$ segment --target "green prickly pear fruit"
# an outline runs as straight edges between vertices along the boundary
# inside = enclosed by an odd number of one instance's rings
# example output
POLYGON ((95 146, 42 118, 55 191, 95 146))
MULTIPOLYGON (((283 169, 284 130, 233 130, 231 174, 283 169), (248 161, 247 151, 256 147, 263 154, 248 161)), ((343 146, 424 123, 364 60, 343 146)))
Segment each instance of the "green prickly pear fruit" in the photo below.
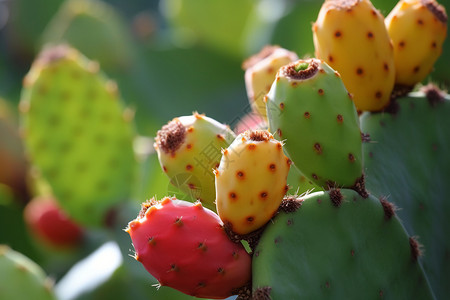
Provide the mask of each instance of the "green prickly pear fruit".
POLYGON ((175 118, 158 131, 154 146, 157 152, 160 164, 162 169, 171 180, 171 183, 182 191, 188 194, 193 201, 198 200, 206 207, 215 211, 215 197, 216 193, 214 184, 215 180, 213 171, 219 164, 221 156, 221 150, 228 147, 235 138, 234 132, 227 126, 213 119, 197 113, 192 114, 194 115, 175 118))
POLYGON ((133 149, 134 130, 130 113, 123 109, 116 84, 108 80, 100 73, 98 64, 88 60, 76 50, 67 46, 56 46, 43 51, 33 64, 25 79, 19 108, 22 113, 22 126, 26 149, 32 164, 51 188, 56 199, 73 220, 85 226, 102 226, 112 209, 120 202, 128 199, 131 193, 136 164, 133 149))
POLYGON ((418 258, 422 254, 417 240, 407 234, 395 212, 395 207, 385 199, 377 199, 371 195, 365 199, 352 190, 344 189, 334 189, 326 192, 318 192, 299 198, 285 199, 287 212, 280 212, 267 226, 254 252, 252 261, 253 279, 253 295, 267 295, 261 299, 377 299, 381 298, 398 299, 430 299, 434 298, 418 258))
POLYGON ((412 87, 417 83, 422 81, 432 70, 434 64, 441 54, 443 45, 447 34, 447 15, 444 7, 440 5, 434 0, 401 0, 397 4, 385 19, 385 23, 394 48, 394 52, 396 76, 396 84, 412 87))
POLYGON ((276 212, 288 188, 286 183, 291 161, 284 155, 282 142, 275 140, 267 130, 256 130, 254 131, 247 131, 239 135, 229 147, 223 151, 223 155, 219 167, 215 170, 216 180, 216 199, 217 211, 220 217, 233 233, 243 235, 255 231, 268 222, 276 212))
POLYGON ((41 267, 22 254, 11 249, 5 245, 0 245, 0 299, 22 299, 45 300, 57 300, 56 296, 54 295, 52 282, 45 274, 41 267))
POLYGON ((342 79, 348 90, 352 94, 357 110, 364 111, 381 111, 389 104, 390 96, 394 86, 395 74, 394 54, 391 41, 384 23, 384 18, 373 6, 369 0, 330 0, 323 3, 317 19, 313 26, 313 36, 316 57, 325 61, 342 75, 342 79))
POLYGON ((298 60, 297 54, 277 46, 266 46, 257 54, 246 60, 243 64, 243 68, 245 71, 245 82, 248 98, 253 111, 262 116, 267 123, 266 106, 264 100, 265 95, 268 93, 277 73, 279 68, 291 62, 298 60))
POLYGON ((358 116, 354 105, 338 73, 324 62, 317 59, 299 60, 280 69, 270 91, 267 95, 266 103, 269 120, 269 128, 285 142, 284 148, 296 167, 308 178, 314 183, 325 189, 335 186, 353 188, 361 193, 365 192, 363 181, 362 137, 359 127, 358 116))

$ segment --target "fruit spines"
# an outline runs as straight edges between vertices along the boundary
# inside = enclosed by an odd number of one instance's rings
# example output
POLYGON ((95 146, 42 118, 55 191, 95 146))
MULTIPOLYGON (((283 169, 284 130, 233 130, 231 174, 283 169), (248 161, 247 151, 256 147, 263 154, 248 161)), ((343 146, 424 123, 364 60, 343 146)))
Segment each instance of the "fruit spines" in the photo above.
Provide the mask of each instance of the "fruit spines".
POLYGON ((391 41, 384 23, 384 18, 379 11, 375 9, 369 0, 331 0, 324 2, 319 12, 317 20, 313 25, 313 36, 316 57, 325 61, 334 69, 339 72, 345 85, 353 97, 357 110, 362 111, 381 111, 389 104, 391 93, 394 87, 395 73, 394 55, 391 41))
POLYGON ((393 44, 395 63, 395 81, 397 85, 404 85, 412 88, 415 84, 423 81, 432 70, 434 64, 441 54, 444 41, 447 35, 447 15, 444 7, 440 5, 434 0, 401 0, 397 4, 385 19, 385 22, 388 32, 393 44))
POLYGON ((215 172, 216 199, 217 211, 220 217, 224 222, 235 233, 243 235, 258 229, 268 222, 277 210, 288 189, 287 178, 291 163, 290 159, 284 155, 282 142, 275 139, 271 133, 266 130, 251 130, 238 135, 232 144, 224 151, 219 165, 215 172))
POLYGON ((266 106, 264 100, 265 95, 269 92, 271 86, 280 67, 298 59, 297 54, 293 52, 278 46, 266 46, 257 54, 246 60, 243 64, 243 68, 245 71, 245 84, 248 98, 253 111, 258 114, 267 122, 266 106))
POLYGON ((228 147, 235 137, 234 132, 227 126, 213 119, 201 114, 195 113, 192 115, 179 117, 175 118, 158 131, 154 146, 157 152, 161 167, 165 174, 171 179, 171 183, 185 193, 188 194, 193 201, 199 200, 206 207, 214 211, 216 210, 215 203, 215 191, 213 170, 218 166, 221 156, 221 150, 228 147))
POLYGON ((325 189, 336 186, 341 187, 350 187, 364 194, 363 179, 362 137, 359 127, 359 119, 350 95, 344 85, 338 72, 334 70, 323 61, 313 58, 314 59, 299 60, 280 69, 270 91, 267 95, 267 108, 270 128, 274 135, 285 143, 284 148, 296 167, 309 179, 314 183, 325 189))
POLYGON ((238 290, 249 283, 251 276, 251 260, 249 255, 241 244, 232 242, 226 234, 221 220, 214 212, 205 208, 198 201, 196 204, 167 197, 159 201, 153 199, 143 204, 141 211, 136 219, 130 222, 126 230, 130 235, 136 252, 135 257, 163 286, 169 286, 189 295, 204 298, 222 299, 237 294, 238 290))
POLYGON ((62 207, 73 219, 86 226, 94 227, 103 225, 107 214, 119 202, 128 199, 132 190, 136 164, 133 148, 134 128, 130 111, 125 110, 121 102, 117 85, 102 74, 98 64, 87 59, 75 49, 64 44, 44 49, 35 61, 25 78, 19 108, 22 114, 22 129, 27 153, 33 166, 50 185, 53 193, 62 207))

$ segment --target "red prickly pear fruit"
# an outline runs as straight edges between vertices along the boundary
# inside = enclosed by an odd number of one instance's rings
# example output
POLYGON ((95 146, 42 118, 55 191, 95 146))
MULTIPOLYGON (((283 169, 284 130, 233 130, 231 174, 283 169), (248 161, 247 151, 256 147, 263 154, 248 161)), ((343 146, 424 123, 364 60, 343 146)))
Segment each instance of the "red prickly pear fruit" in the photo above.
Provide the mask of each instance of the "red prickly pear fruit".
POLYGON ((146 270, 158 280, 161 286, 168 286, 189 295, 201 298, 223 299, 238 293, 240 289, 248 284, 251 279, 251 259, 249 255, 241 244, 232 242, 227 235, 219 216, 210 210, 203 207, 200 202, 194 203, 166 197, 160 201, 152 199, 142 204, 142 208, 137 218, 129 223, 126 230, 130 235, 135 251, 135 259, 142 263, 146 270))
POLYGON ((24 210, 24 219, 29 228, 31 233, 36 237, 36 239, 51 247, 58 248, 71 248, 80 244, 83 236, 83 229, 69 218, 66 213, 62 210, 54 199, 50 197, 35 197, 26 206, 24 210))

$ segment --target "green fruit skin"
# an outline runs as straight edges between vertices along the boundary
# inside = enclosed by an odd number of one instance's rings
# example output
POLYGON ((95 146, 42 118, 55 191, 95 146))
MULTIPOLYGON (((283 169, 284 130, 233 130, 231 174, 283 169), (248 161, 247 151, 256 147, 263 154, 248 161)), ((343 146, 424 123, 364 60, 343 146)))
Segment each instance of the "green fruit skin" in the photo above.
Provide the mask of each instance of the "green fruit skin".
POLYGON ((156 139, 155 148, 158 154, 158 158, 162 169, 170 179, 171 184, 178 188, 183 192, 187 194, 187 198, 191 201, 199 200, 207 208, 216 211, 215 198, 216 200, 215 179, 213 171, 219 164, 222 155, 221 150, 227 148, 235 138, 234 132, 227 126, 209 117, 196 113, 192 115, 179 117, 170 122, 180 122, 186 129, 184 141, 174 153, 166 153, 160 145, 158 147, 158 136, 156 139))
POLYGON ((363 158, 362 153, 362 142, 357 113, 353 103, 338 73, 322 61, 315 60, 319 65, 319 71, 313 76, 304 80, 291 79, 284 75, 280 69, 267 97, 266 106, 269 119, 269 128, 276 138, 285 141, 285 150, 296 166, 306 177, 314 183, 324 188, 335 185, 339 187, 352 187, 362 175, 363 158))

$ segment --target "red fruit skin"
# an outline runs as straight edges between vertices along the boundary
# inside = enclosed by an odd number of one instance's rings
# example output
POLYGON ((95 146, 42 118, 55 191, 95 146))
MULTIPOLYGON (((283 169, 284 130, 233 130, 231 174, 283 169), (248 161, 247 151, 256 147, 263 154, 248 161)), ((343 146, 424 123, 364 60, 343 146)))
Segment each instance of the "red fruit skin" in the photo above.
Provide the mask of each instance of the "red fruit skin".
POLYGON ((81 227, 72 221, 52 198, 42 197, 38 197, 31 200, 26 206, 24 210, 24 216, 25 222, 28 226, 33 234, 40 240, 52 247, 59 248, 71 248, 76 246, 81 242, 83 235, 83 231, 81 227))
POLYGON ((233 295, 236 290, 250 282, 251 278, 251 258, 242 245, 234 243, 229 239, 223 228, 223 224, 217 214, 205 208, 199 203, 194 204, 174 198, 164 198, 161 202, 148 208, 144 215, 142 212, 138 218, 130 222, 126 231, 130 234, 136 253, 136 258, 159 282, 163 286, 169 286, 186 294, 201 298, 223 299, 233 295))

